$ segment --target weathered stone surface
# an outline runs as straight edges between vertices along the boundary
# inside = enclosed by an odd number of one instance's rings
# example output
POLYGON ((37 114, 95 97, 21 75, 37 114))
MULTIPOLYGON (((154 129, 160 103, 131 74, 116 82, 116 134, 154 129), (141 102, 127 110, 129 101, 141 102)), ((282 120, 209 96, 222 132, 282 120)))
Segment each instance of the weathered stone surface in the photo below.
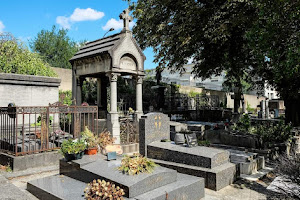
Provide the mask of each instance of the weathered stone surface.
POLYGON ((211 169, 184 164, 166 161, 160 160, 152 159, 153 161, 162 166, 177 170, 178 172, 204 178, 205 180, 205 187, 217 191, 231 184, 235 181, 237 176, 239 176, 239 172, 238 172, 235 164, 229 162, 220 166, 211 169))
POLYGON ((26 75, 8 74, 0 73, 0 93, 5 95, 0 95, 0 106, 4 107, 8 105, 8 103, 14 103, 19 106, 46 106, 50 103, 57 102, 59 100, 58 93, 58 88, 60 84, 60 79, 47 77, 26 75))
POLYGON ((176 145, 171 142, 162 142, 158 141, 150 143, 147 147, 148 155, 149 159, 150 158, 162 160, 179 163, 202 167, 209 168, 213 168, 219 166, 228 162, 229 160, 229 152, 224 150, 219 150, 219 149, 201 146, 193 147, 191 148, 180 145, 176 145))
POLYGON ((170 121, 168 116, 164 114, 160 113, 149 113, 141 117, 139 124, 140 122, 139 129, 139 134, 140 150, 140 154, 147 156, 147 152, 146 149, 148 144, 155 141, 159 141, 162 139, 170 139, 170 127, 169 123, 170 121))
POLYGON ((52 176, 39 179, 28 182, 27 186, 27 190, 40 199, 45 199, 50 200, 54 199, 69 200, 83 200, 84 198, 84 190, 87 185, 87 184, 68 177, 67 176, 59 175, 54 175, 56 176, 52 176))
POLYGON ((15 156, 3 153, 0 153, 0 164, 6 165, 9 163, 14 172, 24 170, 35 167, 46 166, 58 164, 60 158, 61 160, 62 156, 58 151, 55 151, 51 152, 45 152, 38 154, 33 154, 22 156, 15 156))
POLYGON ((204 197, 204 180, 205 179, 196 177, 178 173, 176 182, 172 183, 151 191, 138 196, 133 199, 138 200, 162 200, 171 199, 184 200, 182 199, 191 200, 199 200, 204 197))

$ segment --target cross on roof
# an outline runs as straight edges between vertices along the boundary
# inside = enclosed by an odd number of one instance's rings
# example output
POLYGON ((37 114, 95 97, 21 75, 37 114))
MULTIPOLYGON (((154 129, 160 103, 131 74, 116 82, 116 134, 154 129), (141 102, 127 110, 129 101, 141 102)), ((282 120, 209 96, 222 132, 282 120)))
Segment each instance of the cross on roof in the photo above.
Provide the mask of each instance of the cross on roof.
POLYGON ((133 19, 133 17, 129 15, 129 9, 125 9, 120 15, 120 17, 119 15, 120 19, 123 19, 123 26, 124 24, 123 30, 127 31, 127 30, 129 31, 130 30, 129 27, 129 21, 130 23, 133 19))

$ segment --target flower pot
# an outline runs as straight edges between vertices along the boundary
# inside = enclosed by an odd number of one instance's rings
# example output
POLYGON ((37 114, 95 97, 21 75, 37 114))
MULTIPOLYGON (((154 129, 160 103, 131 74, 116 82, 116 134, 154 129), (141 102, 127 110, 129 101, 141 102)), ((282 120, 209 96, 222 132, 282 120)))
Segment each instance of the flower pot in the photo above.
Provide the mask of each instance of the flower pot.
POLYGON ((66 153, 65 155, 64 153, 64 156, 67 162, 73 160, 75 160, 75 154, 70 154, 66 153))
POLYGON ((97 154, 98 148, 96 147, 92 148, 90 148, 85 150, 84 153, 87 155, 93 155, 97 154))
POLYGON ((75 155, 75 160, 81 159, 83 157, 84 153, 84 151, 81 152, 76 154, 75 155))
POLYGON ((73 160, 77 160, 82 158, 84 154, 83 150, 82 152, 75 154, 67 154, 69 153, 64 154, 64 156, 67 162, 73 160))

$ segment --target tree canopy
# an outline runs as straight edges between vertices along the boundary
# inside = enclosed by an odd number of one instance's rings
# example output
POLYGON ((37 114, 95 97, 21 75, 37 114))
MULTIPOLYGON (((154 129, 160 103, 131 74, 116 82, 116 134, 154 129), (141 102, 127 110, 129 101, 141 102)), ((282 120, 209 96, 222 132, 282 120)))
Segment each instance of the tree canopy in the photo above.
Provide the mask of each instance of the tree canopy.
POLYGON ((46 30, 42 30, 38 33, 36 38, 35 38, 30 42, 30 46, 33 51, 37 52, 42 56, 43 60, 49 63, 52 67, 65 68, 71 69, 71 64, 69 63, 69 59, 78 51, 79 45, 78 45, 72 40, 67 35, 67 30, 63 29, 59 29, 59 30, 54 26, 53 26, 51 31, 46 30))
POLYGON ((14 37, 9 34, 1 33, 0 36, 0 73, 12 73, 29 75, 33 75, 46 76, 55 77, 56 73, 50 68, 49 64, 43 61, 37 53, 33 53, 25 46, 21 42, 17 41, 14 37))
POLYGON ((275 88, 285 101, 287 122, 291 121, 296 125, 300 125, 300 106, 299 102, 300 74, 299 70, 300 52, 300 11, 300 0, 198 0, 194 1, 150 0, 139 0, 135 2, 128 0, 137 22, 133 30, 135 37, 142 48, 153 47, 155 54, 155 60, 161 68, 165 67, 180 71, 184 70, 183 65, 188 63, 191 58, 195 64, 194 73, 203 78, 208 78, 212 75, 219 75, 222 71, 226 71, 227 86, 236 88, 235 92, 237 97, 242 91, 243 82, 249 83, 254 82, 264 87, 266 82, 275 88))
MULTIPOLYGON (((155 61, 158 62, 159 66, 181 71, 184 70, 183 65, 188 63, 191 58, 195 64, 193 73, 198 77, 209 78, 213 75, 219 75, 226 70, 226 82, 227 86, 238 88, 236 95, 238 97, 236 102, 239 104, 239 97, 242 92, 242 81, 250 82, 251 78, 247 75, 250 68, 251 61, 250 50, 245 34, 251 26, 256 16, 251 1, 246 0, 242 1, 238 0, 184 1, 158 0, 140 0, 135 3, 131 3, 134 17, 138 19, 133 31, 136 38, 142 48, 153 47, 155 53, 155 61)), ((236 104, 235 111, 240 106, 236 104)))
POLYGON ((286 117, 287 121, 292 121, 296 125, 300 125, 300 107, 299 103, 300 74, 300 0, 256 0, 255 3, 257 9, 258 17, 254 25, 247 35, 253 54, 255 62, 253 65, 256 74, 260 75, 262 84, 266 81, 278 91, 285 102, 286 112, 286 117))

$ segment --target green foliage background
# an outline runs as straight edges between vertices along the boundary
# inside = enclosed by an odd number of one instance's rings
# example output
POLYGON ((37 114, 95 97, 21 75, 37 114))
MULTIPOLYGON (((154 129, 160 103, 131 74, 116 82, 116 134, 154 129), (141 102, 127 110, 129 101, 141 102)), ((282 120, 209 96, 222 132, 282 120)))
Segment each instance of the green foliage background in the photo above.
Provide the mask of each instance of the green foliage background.
POLYGON ((51 69, 49 64, 43 61, 37 53, 33 53, 21 43, 20 43, 15 40, 0 40, 0 73, 11 73, 31 75, 47 76, 52 77, 57 77, 56 73, 51 69))
POLYGON ((38 33, 36 38, 35 38, 30 42, 30 46, 33 51, 38 52, 42 56, 43 60, 49 63, 52 67, 65 68, 71 69, 72 67, 69 61, 72 57, 79 49, 84 42, 78 44, 71 39, 67 34, 68 31, 64 29, 57 30, 56 26, 53 26, 51 31, 46 30, 42 30, 38 33))

